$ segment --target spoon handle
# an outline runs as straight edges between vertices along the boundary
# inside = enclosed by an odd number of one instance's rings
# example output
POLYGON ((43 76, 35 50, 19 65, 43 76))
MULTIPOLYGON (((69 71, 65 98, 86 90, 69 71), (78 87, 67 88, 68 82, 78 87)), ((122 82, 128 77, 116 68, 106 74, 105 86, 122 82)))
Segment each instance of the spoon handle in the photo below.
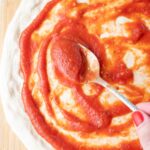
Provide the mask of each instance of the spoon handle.
POLYGON ((138 108, 125 97, 121 94, 114 88, 108 83, 104 80, 101 78, 97 78, 95 82, 103 86, 104 87, 110 92, 122 101, 125 105, 129 107, 133 112, 138 110, 138 108))

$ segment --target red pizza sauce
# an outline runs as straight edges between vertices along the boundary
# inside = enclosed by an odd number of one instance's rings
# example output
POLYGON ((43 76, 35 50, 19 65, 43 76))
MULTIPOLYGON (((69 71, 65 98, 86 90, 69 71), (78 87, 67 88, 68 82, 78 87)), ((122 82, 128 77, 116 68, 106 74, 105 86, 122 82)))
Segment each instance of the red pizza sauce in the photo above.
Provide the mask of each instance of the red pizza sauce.
MULTIPOLYGON (((127 129, 133 125, 132 120, 125 124, 111 127, 111 122, 114 117, 126 114, 130 112, 127 107, 120 103, 107 109, 102 106, 99 101, 99 96, 104 90, 100 85, 95 85, 96 93, 91 96, 85 94, 82 88, 82 82, 87 70, 87 65, 86 58, 83 53, 79 43, 91 50, 96 56, 99 61, 100 67, 100 76, 109 82, 113 84, 117 83, 130 85, 133 80, 133 73, 131 69, 128 69, 122 59, 125 49, 120 43, 125 42, 131 43, 132 42, 136 43, 140 41, 143 42, 148 40, 144 37, 147 30, 141 21, 134 24, 127 24, 126 27, 129 31, 133 27, 133 32, 128 39, 126 38, 122 38, 106 40, 104 43, 100 41, 98 35, 90 33, 87 26, 85 25, 86 19, 84 16, 85 13, 103 6, 103 5, 99 3, 94 5, 79 4, 74 1, 71 2, 66 2, 66 12, 68 8, 68 14, 60 11, 58 14, 61 18, 54 28, 52 32, 42 39, 41 45, 39 47, 39 51, 37 71, 39 77, 40 89, 47 109, 50 116, 55 119, 57 123, 65 129, 71 131, 81 132, 81 135, 86 138, 91 133, 101 133, 109 136, 118 135, 123 129, 127 129), (47 57, 49 46, 51 50, 52 65, 54 69, 56 78, 61 84, 70 88, 77 103, 86 115, 86 120, 81 119, 62 108, 59 102, 59 96, 55 95, 55 103, 61 110, 61 112, 65 118, 67 125, 62 124, 56 117, 53 108, 49 99, 49 96, 51 92, 51 87, 49 79, 48 81, 47 64, 47 57), (115 49, 114 53, 116 54, 114 59, 116 63, 108 64, 106 54, 105 45, 111 46, 115 49), (77 9, 78 14, 74 17, 68 15, 73 9, 77 9), (135 27, 137 31, 134 31, 135 27)), ((37 47, 36 43, 33 43, 31 36, 35 30, 39 29, 43 21, 48 17, 48 13, 59 3, 62 2, 59 0, 53 0, 48 2, 41 12, 36 18, 23 32, 20 39, 21 59, 21 68, 24 78, 24 82, 22 92, 22 97, 24 104, 25 110, 29 116, 30 119, 37 132, 56 149, 71 150, 114 150, 140 150, 141 148, 138 140, 120 143, 120 145, 116 147, 109 147, 109 145, 101 147, 90 147, 79 142, 73 141, 72 136, 67 136, 61 132, 52 124, 47 123, 47 122, 39 109, 32 95, 32 91, 29 87, 29 81, 32 70, 32 57, 37 47)), ((122 7, 122 11, 118 12, 118 15, 123 14, 128 16, 136 10, 137 12, 141 11, 140 5, 134 5, 134 3, 130 3, 134 10, 122 7)), ((136 94, 142 95, 143 91, 134 87, 129 87, 134 90, 136 94)), ((92 23, 97 23, 97 20, 93 18, 92 23)), ((114 17, 114 15, 107 17, 110 19, 114 17)), ((145 9, 146 13, 150 9, 145 9)), ((137 99, 135 103, 140 102, 137 99)), ((103 17, 102 13, 101 17, 103 17)), ((103 20, 99 19, 103 22, 103 20)))

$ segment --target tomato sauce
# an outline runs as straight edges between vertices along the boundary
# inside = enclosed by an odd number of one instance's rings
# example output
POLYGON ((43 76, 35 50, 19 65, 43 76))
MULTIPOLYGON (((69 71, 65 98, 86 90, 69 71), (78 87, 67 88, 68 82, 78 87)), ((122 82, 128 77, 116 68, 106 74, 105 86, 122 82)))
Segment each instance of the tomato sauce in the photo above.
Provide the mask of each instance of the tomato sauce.
MULTIPOLYGON (((96 56, 99 62, 101 69, 99 73, 102 78, 113 84, 117 83, 120 84, 130 84, 133 80, 133 74, 132 70, 128 69, 124 62, 122 60, 122 56, 123 52, 116 52, 117 59, 115 64, 107 68, 107 63, 106 52, 104 46, 99 39, 97 35, 90 34, 87 29, 87 28, 83 23, 82 18, 85 12, 104 5, 98 4, 91 7, 86 4, 83 8, 79 6, 79 14, 76 19, 75 17, 61 16, 62 19, 57 24, 52 32, 47 37, 43 39, 40 49, 38 60, 37 70, 40 82, 40 90, 43 96, 46 107, 50 116, 56 119, 56 122, 60 125, 62 124, 57 120, 52 107, 49 101, 49 95, 51 92, 51 88, 49 84, 47 73, 47 62, 46 58, 49 45, 51 45, 51 56, 56 76, 60 83, 72 89, 72 91, 77 103, 82 109, 85 112, 87 120, 83 121, 74 115, 63 109, 59 103, 59 97, 55 96, 54 100, 56 104, 60 109, 65 118, 67 125, 61 125, 66 129, 72 131, 80 131, 83 136, 88 137, 88 134, 92 132, 100 133, 112 136, 133 125, 132 120, 124 124, 111 127, 110 126, 113 117, 119 116, 131 112, 128 108, 122 104, 119 104, 109 109, 103 108, 99 101, 99 96, 102 92, 104 88, 97 88, 97 93, 91 96, 86 95, 81 88, 81 84, 84 79, 84 75, 86 74, 87 66, 86 58, 82 52, 82 49, 79 45, 79 43, 91 50, 96 56)), ((79 147, 80 143, 73 142, 71 137, 68 137, 59 131, 52 125, 47 123, 35 103, 28 85, 31 72, 32 54, 36 51, 32 50, 36 48, 35 43, 32 43, 31 36, 34 31, 39 28, 41 24, 47 16, 48 12, 60 2, 60 0, 53 0, 48 3, 37 17, 31 24, 22 34, 20 39, 21 59, 21 67, 24 77, 24 83, 22 93, 22 97, 24 104, 25 110, 29 116, 33 125, 38 133, 48 142, 53 145, 56 149, 73 150, 81 149, 86 150, 90 150, 91 148, 83 145, 83 146, 79 147)), ((143 40, 148 29, 144 26, 142 22, 137 22, 135 23, 127 24, 126 28, 130 31, 132 30, 131 34, 128 39, 122 39, 127 41, 130 43, 131 41, 135 43, 143 40)), ((120 147, 112 147, 106 146, 102 148, 92 147, 92 150, 140 150, 141 148, 139 143, 136 139, 136 141, 121 143, 120 147)), ((141 5, 136 4, 130 8, 124 10, 120 13, 129 15, 129 14, 136 11, 144 11, 145 14, 150 9, 143 10, 141 5)), ((70 7, 76 6, 80 5, 74 2, 70 7)), ((114 45, 113 41, 105 43, 109 45, 114 45)), ((147 41, 147 37, 144 41, 147 41)))

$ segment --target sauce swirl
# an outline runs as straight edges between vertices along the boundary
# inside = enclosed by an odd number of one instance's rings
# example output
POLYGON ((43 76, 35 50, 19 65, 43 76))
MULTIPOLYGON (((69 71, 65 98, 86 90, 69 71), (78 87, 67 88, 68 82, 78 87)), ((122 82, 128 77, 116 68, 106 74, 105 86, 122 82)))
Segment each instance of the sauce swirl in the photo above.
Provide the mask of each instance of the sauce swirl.
POLYGON ((147 73, 150 78, 149 70, 147 69, 150 64, 148 57, 150 56, 149 47, 150 28, 142 18, 149 19, 149 12, 150 8, 149 1, 145 0, 131 2, 122 0, 122 3, 117 2, 112 4, 111 2, 105 3, 92 0, 87 4, 80 4, 73 0, 69 1, 59 0, 53 0, 47 3, 47 4, 36 18, 23 32, 20 38, 21 60, 21 68, 24 78, 24 82, 22 92, 22 97, 25 109, 34 127, 39 134, 56 149, 73 150, 125 150, 142 150, 137 137, 130 114, 130 110, 111 95, 102 87, 96 84, 92 85, 88 84, 84 86, 82 83, 87 72, 90 72, 85 56, 82 52, 82 48, 77 44, 79 43, 91 50, 96 56, 100 64, 100 76, 106 80, 117 88, 134 103, 136 104, 142 101, 150 101, 150 95, 145 87, 135 81, 140 72, 144 68, 147 73), (124 23, 112 22, 121 15, 127 18, 124 23), (132 60, 132 61, 130 67, 127 62, 132 60), (51 28, 47 27, 48 22, 51 28), (111 33, 113 29, 113 35, 111 33), (141 70, 138 70, 141 66, 141 70))

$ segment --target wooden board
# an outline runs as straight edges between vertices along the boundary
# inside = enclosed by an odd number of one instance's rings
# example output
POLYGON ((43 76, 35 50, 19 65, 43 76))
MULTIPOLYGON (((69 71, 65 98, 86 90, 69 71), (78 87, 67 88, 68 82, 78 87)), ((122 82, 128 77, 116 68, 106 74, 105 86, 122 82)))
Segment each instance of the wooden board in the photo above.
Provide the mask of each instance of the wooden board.
MULTIPOLYGON (((2 108, 1 103, 0 104, 0 150, 26 150, 22 143, 20 141, 16 136, 11 130, 7 123, 6 122, 2 108)), ((8 24, 13 16, 15 12, 17 7, 19 4, 20 0, 0 0, 0 55, 1 57, 3 43, 4 37, 8 24)), ((3 98, 1 97, 0 97, 1 99, 3 98)))

